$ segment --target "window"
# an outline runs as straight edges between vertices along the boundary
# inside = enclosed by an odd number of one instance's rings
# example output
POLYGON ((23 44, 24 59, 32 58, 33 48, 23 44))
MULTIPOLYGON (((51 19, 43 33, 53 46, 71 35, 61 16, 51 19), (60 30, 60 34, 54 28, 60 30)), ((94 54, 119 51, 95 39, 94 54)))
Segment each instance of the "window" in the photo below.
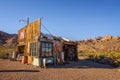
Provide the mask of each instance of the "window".
POLYGON ((37 43, 35 42, 33 43, 31 43, 30 46, 30 55, 33 56, 37 56, 36 53, 36 49, 37 43))
POLYGON ((42 49, 41 47, 41 57, 52 57, 53 55, 53 44, 49 42, 42 42, 41 45, 42 49))

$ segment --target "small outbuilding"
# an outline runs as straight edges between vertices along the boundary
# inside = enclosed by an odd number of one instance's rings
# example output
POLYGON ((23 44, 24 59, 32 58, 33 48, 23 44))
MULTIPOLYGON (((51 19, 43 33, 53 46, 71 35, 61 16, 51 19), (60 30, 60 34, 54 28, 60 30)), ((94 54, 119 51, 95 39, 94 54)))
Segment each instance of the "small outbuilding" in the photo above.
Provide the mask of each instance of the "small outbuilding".
POLYGON ((21 54, 22 56, 22 62, 25 63, 32 64, 38 66, 45 66, 45 64, 43 63, 50 64, 55 64, 53 65, 64 63, 71 61, 76 61, 78 59, 77 56, 77 43, 76 41, 72 41, 65 38, 61 37, 54 36, 50 34, 47 34, 41 33, 41 20, 39 19, 27 25, 18 31, 18 41, 17 50, 18 56, 19 58, 21 54))

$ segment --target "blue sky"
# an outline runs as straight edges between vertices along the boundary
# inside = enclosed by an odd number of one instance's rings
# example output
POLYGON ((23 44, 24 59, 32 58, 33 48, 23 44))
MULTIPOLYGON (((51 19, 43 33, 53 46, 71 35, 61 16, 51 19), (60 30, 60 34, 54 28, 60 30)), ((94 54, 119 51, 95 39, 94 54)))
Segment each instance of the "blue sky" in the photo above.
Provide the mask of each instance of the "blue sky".
MULTIPOLYGON (((25 21, 28 17, 30 18, 30 22, 32 22, 37 19, 41 17, 43 17, 42 20, 42 24, 44 24, 47 28, 53 35, 57 35, 65 37, 69 39, 78 40, 82 40, 88 38, 94 38, 94 37, 107 35, 107 34, 115 36, 120 36, 120 0, 1 0, 0 3, 0 30, 10 33, 17 33, 18 30, 26 25, 26 23, 24 22, 19 22, 20 19, 24 19, 25 21)), ((42 32, 47 33, 48 33, 43 27, 42 28, 42 32)))

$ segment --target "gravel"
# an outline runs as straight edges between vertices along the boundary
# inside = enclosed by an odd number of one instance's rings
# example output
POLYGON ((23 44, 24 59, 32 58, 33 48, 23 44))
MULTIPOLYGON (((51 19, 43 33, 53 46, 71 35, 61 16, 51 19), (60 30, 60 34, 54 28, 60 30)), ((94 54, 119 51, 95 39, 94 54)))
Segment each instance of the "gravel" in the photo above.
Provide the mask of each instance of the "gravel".
POLYGON ((70 62, 70 64, 66 64, 65 66, 58 66, 54 68, 52 67, 45 69, 38 67, 36 67, 32 65, 22 64, 21 62, 17 61, 11 61, 7 59, 0 59, 0 80, 120 80, 120 73, 118 69, 110 67, 111 66, 95 63, 88 61, 84 60, 80 60, 76 62, 70 62))

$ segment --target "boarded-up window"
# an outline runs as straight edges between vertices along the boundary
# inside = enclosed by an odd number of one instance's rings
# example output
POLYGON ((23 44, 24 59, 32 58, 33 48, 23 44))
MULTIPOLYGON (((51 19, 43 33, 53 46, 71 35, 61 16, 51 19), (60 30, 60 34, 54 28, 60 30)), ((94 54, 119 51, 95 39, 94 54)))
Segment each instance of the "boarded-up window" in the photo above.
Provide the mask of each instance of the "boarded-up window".
POLYGON ((41 45, 42 49, 41 47, 41 57, 52 57, 53 55, 53 44, 48 42, 42 42, 41 45))

